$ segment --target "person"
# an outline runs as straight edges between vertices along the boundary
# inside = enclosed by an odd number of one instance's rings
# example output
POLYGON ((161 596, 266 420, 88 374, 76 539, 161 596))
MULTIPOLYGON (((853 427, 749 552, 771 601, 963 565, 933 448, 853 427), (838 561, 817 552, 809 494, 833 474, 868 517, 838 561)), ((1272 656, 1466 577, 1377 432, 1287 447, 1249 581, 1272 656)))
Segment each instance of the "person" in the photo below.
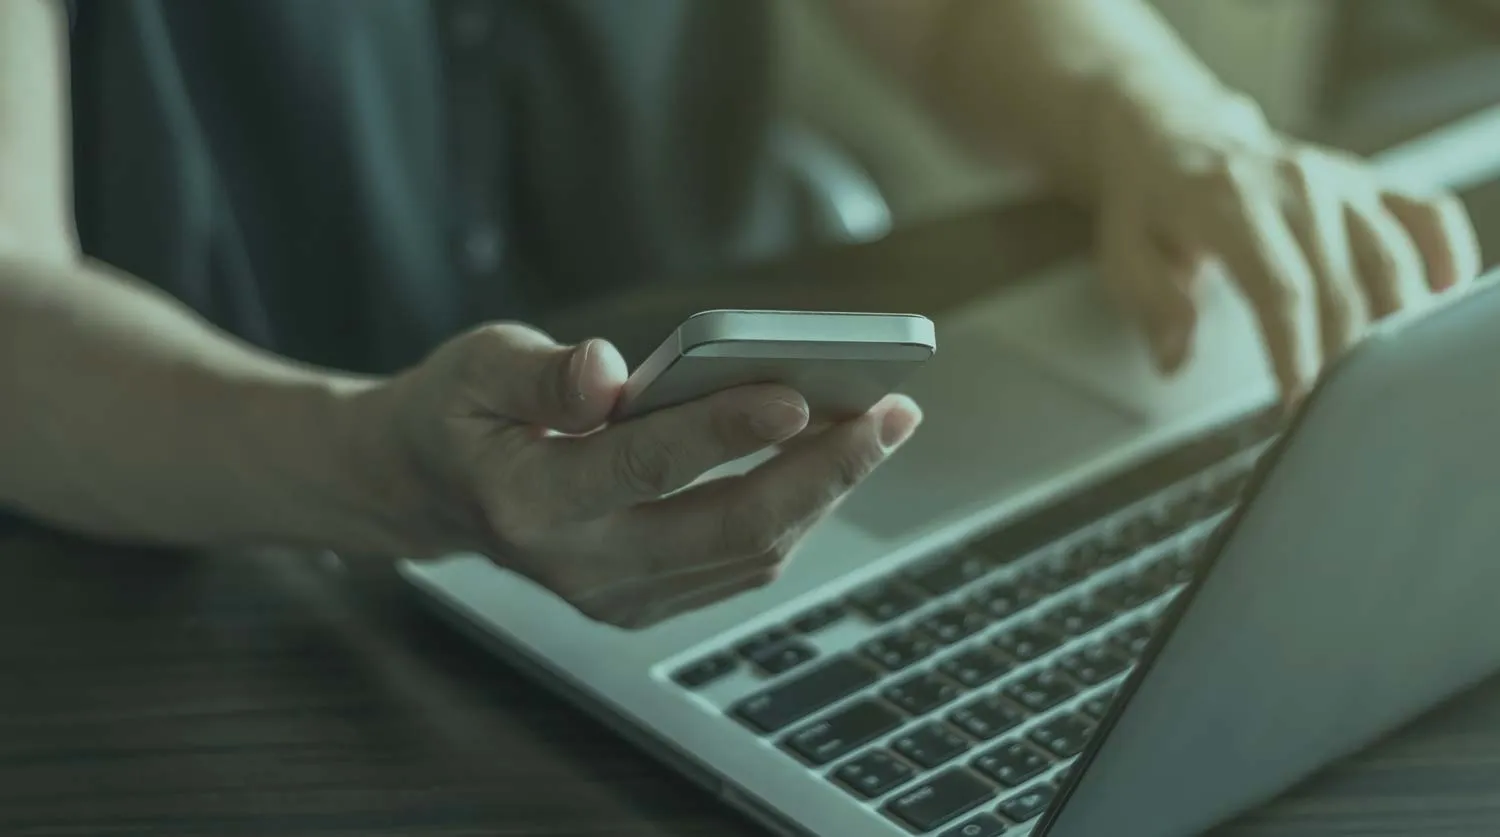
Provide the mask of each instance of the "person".
MULTIPOLYGON (((804 400, 782 386, 747 386, 616 426, 606 421, 627 372, 618 351, 601 339, 565 346, 515 321, 594 289, 701 270, 771 225, 787 204, 766 163, 772 4, 661 0, 360 0, 9 0, 0 7, 0 504, 30 519, 100 537, 168 546, 274 543, 404 557, 480 551, 608 624, 639 627, 771 581, 803 534, 917 429, 920 408, 894 396, 857 419, 810 434, 804 400), (712 466, 785 442, 782 453, 743 476, 686 487, 712 466)), ((1278 134, 1249 99, 1224 86, 1140 0, 827 0, 852 38, 975 150, 1024 149, 1052 183, 1098 210, 1102 276, 1147 332, 1164 371, 1182 365, 1195 328, 1195 282, 1210 263, 1223 261, 1254 310, 1281 388, 1292 398, 1370 322, 1401 307, 1408 279, 1448 289, 1477 272, 1473 231, 1455 199, 1388 188, 1361 161, 1278 134), (1299 344, 1303 318, 1316 320, 1319 346, 1299 344)))

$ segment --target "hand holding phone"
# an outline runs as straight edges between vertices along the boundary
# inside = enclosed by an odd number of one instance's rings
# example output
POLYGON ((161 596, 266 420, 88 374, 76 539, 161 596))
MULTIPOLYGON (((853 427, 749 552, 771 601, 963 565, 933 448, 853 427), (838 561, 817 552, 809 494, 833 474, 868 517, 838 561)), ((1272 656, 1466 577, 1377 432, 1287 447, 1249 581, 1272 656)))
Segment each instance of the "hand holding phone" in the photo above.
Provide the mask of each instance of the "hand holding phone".
POLYGON ((936 352, 935 327, 929 319, 920 315, 793 311, 717 310, 698 313, 679 326, 628 379, 613 418, 620 421, 693 400, 730 388, 761 383, 781 384, 799 392, 806 400, 814 423, 844 420, 866 413, 936 352))

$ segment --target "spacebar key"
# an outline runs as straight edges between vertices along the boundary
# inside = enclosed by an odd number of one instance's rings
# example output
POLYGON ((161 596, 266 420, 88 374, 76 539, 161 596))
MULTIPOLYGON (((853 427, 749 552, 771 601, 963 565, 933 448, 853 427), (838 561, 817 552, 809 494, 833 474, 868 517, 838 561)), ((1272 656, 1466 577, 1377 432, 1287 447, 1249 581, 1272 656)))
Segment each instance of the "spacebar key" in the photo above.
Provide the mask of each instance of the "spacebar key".
POLYGON ((774 733, 876 682, 877 673, 851 656, 835 658, 788 681, 744 699, 732 708, 732 714, 750 726, 764 733, 774 733))

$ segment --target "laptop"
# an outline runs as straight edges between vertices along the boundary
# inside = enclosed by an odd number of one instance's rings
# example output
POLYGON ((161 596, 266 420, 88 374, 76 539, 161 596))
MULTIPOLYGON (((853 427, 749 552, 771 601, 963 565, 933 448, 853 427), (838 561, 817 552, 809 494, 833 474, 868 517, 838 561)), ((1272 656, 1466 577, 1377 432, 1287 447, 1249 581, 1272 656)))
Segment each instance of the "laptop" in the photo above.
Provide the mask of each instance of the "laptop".
POLYGON ((1210 283, 1194 364, 1170 382, 1153 372, 1144 342, 1102 300, 1088 265, 1062 265, 938 321, 939 354, 905 389, 925 407, 925 427, 813 534, 776 584, 638 633, 593 624, 543 590, 472 555, 401 567, 425 601, 457 627, 777 834, 829 837, 852 835, 1194 835, 1266 800, 1500 667, 1499 562, 1500 456, 1500 286, 1484 282, 1386 324, 1331 371, 1289 427, 1283 420, 1251 317, 1225 281, 1210 283))

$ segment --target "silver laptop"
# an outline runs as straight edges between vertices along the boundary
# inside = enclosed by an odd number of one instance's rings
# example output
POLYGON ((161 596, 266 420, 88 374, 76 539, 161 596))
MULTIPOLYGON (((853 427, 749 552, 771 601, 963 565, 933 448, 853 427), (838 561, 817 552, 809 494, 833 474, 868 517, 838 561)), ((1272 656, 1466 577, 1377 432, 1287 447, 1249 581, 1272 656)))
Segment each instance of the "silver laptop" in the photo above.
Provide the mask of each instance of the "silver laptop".
MULTIPOLYGON (((541 589, 472 555, 402 567, 408 579, 443 616, 776 833, 804 835, 1192 835, 1280 792, 1320 767, 1500 665, 1500 620, 1491 605, 1500 586, 1500 478, 1500 446, 1489 442, 1500 423, 1500 291, 1484 289, 1381 332, 1327 379, 1291 431, 1281 432, 1271 377, 1246 309, 1223 281, 1212 286, 1193 365, 1182 378, 1164 382, 1152 371, 1144 343, 1110 312, 1086 264, 1069 264, 938 322, 940 352, 907 388, 928 415, 921 432, 816 531, 777 584, 637 634, 593 624, 541 589)), ((1424 174, 1466 186, 1461 175, 1424 174)), ((1492 123, 1466 129, 1493 136, 1492 123)), ((1392 158, 1392 168, 1426 161, 1392 158)))

